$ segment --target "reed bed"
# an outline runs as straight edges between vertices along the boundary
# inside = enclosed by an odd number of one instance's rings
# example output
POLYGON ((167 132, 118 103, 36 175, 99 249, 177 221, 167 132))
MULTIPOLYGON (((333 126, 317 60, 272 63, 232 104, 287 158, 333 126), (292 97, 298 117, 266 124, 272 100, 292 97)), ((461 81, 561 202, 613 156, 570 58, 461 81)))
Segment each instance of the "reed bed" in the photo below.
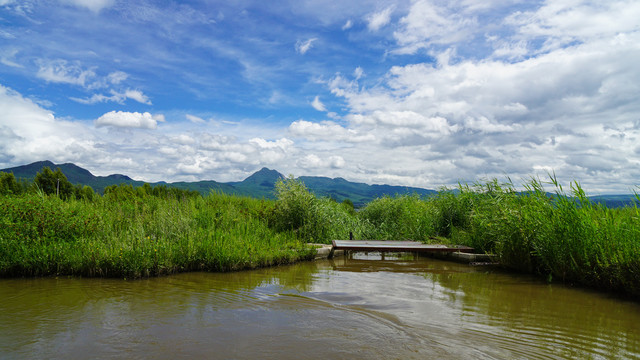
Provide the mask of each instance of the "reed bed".
POLYGON ((409 237, 427 242, 447 242, 474 247, 479 252, 493 253, 499 256, 501 264, 510 269, 537 274, 551 281, 555 280, 640 296, 640 210, 636 206, 612 209, 590 201, 578 183, 571 184, 568 194, 552 175, 547 184, 553 187, 554 191, 550 193, 544 190, 544 183, 537 179, 532 179, 524 185, 525 191, 517 191, 511 181, 500 183, 496 180, 470 185, 460 184, 456 192, 444 189, 432 198, 420 200, 406 196, 380 199, 371 203, 359 213, 364 220, 374 224, 380 237, 389 239, 409 237), (426 233, 415 234, 413 229, 419 229, 426 233))
POLYGON ((238 270, 293 262, 313 256, 313 250, 305 246, 293 232, 276 231, 269 227, 267 219, 274 203, 220 194, 212 194, 206 197, 162 198, 150 196, 117 199, 107 196, 92 200, 61 200, 55 197, 28 194, 18 197, 3 196, 0 201, 0 274, 4 276, 39 276, 61 274, 136 278, 196 270, 217 271, 238 270))
POLYGON ((63 274, 136 278, 196 270, 228 271, 288 263, 313 257, 315 251, 306 243, 329 243, 334 239, 346 239, 352 234, 356 239, 414 240, 472 246, 478 251, 496 254, 506 268, 537 274, 547 279, 573 283, 640 296, 640 208, 630 207, 613 209, 590 202, 578 183, 572 183, 568 194, 552 175, 546 184, 535 178, 524 184, 524 191, 517 191, 511 180, 501 183, 495 180, 469 185, 460 183, 457 190, 443 189, 436 195, 428 198, 413 196, 382 197, 371 202, 356 213, 352 205, 314 196, 303 184, 291 177, 276 183, 277 201, 263 200, 213 193, 204 197, 189 192, 152 190, 148 187, 134 189, 129 186, 113 187, 103 196, 62 199, 36 192, 0 196, 0 276, 37 276, 63 274), (544 185, 554 187, 552 192, 546 192, 544 185))

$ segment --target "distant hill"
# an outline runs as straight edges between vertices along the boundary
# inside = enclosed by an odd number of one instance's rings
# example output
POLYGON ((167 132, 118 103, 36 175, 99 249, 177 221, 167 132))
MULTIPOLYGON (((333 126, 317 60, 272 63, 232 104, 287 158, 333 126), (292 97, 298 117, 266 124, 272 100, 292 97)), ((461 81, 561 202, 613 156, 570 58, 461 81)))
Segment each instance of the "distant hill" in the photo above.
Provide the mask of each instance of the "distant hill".
MULTIPOLYGON (((302 181, 310 191, 319 196, 330 197, 340 202, 346 199, 351 200, 358 208, 375 199, 386 195, 390 196, 408 194, 416 194, 420 196, 430 196, 437 193, 437 191, 420 188, 385 185, 370 185, 363 183, 351 182, 341 178, 333 178, 313 176, 302 176, 297 179, 302 181)), ((214 191, 237 195, 271 199, 275 198, 274 186, 278 179, 285 178, 282 174, 275 170, 263 168, 241 181, 224 183, 211 180, 194 182, 180 182, 168 183, 164 182, 150 183, 151 186, 164 185, 177 188, 197 191, 204 195, 214 191)), ((95 176, 89 171, 71 163, 55 164, 50 161, 41 161, 30 164, 1 170, 3 172, 12 172, 16 178, 21 178, 31 180, 46 166, 53 170, 59 167, 72 184, 90 185, 97 193, 103 193, 107 186, 125 183, 135 186, 142 186, 145 182, 133 180, 128 176, 120 174, 114 174, 107 176, 95 176)), ((636 199, 634 195, 609 195, 591 197, 593 201, 601 203, 609 207, 618 207, 632 205, 636 199)))
MULTIPOLYGON (((431 195, 437 191, 418 188, 383 185, 373 185, 351 182, 341 178, 304 176, 299 178, 315 195, 329 197, 341 202, 348 198, 357 206, 362 206, 374 199, 385 195, 408 194, 431 195)), ((285 178, 279 171, 263 168, 241 181, 224 183, 214 181, 182 182, 168 183, 164 182, 150 183, 151 186, 164 185, 177 188, 197 191, 205 195, 212 191, 218 191, 230 194, 271 199, 275 197, 274 188, 276 181, 285 178)), ((103 193, 107 186, 125 183, 135 186, 142 186, 145 182, 133 180, 128 176, 120 174, 115 174, 107 176, 96 176, 87 170, 71 163, 57 164, 50 161, 39 161, 31 164, 0 170, 4 172, 11 172, 18 178, 33 180, 38 172, 44 167, 48 167, 54 170, 59 167, 71 183, 91 186, 97 193, 103 193)))
POLYGON ((437 191, 419 188, 385 185, 370 185, 363 183, 351 182, 341 178, 315 177, 311 176, 302 176, 297 179, 302 181, 309 189, 317 195, 329 197, 341 202, 345 199, 350 199, 357 207, 362 206, 374 199, 385 195, 408 194, 417 194, 421 196, 429 196, 437 193, 437 191))
POLYGON ((232 186, 236 190, 237 194, 261 198, 274 198, 274 188, 276 181, 285 177, 277 171, 268 169, 264 167, 263 168, 250 176, 241 182, 234 182, 226 183, 232 186))
POLYGON ((636 195, 600 195, 598 196, 593 196, 588 198, 594 202, 603 204, 607 207, 612 208, 628 206, 636 204, 638 207, 640 204, 635 196, 636 195))
POLYGON ((118 174, 114 174, 107 176, 94 176, 91 172, 72 163, 56 164, 50 161, 41 161, 30 164, 1 170, 3 172, 12 172, 16 178, 20 178, 33 180, 38 172, 39 172, 45 167, 49 167, 52 171, 59 167, 72 184, 90 185, 96 192, 102 193, 107 186, 116 184, 127 183, 137 186, 141 186, 145 182, 136 181, 125 175, 118 174))

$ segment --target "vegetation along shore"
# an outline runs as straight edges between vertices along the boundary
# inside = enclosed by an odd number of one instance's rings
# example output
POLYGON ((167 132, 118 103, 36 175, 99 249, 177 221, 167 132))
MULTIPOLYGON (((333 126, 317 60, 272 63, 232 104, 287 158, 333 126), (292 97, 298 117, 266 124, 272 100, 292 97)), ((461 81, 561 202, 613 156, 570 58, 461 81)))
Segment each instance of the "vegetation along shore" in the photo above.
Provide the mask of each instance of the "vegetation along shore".
POLYGON ((534 178, 524 185, 526 191, 518 192, 512 182, 500 183, 496 180, 470 185, 460 183, 458 191, 443 190, 432 196, 405 195, 393 197, 385 196, 372 201, 356 212, 349 201, 339 202, 312 194, 302 182, 291 177, 277 181, 275 188, 276 200, 263 200, 212 192, 204 197, 197 192, 147 184, 141 186, 123 185, 107 187, 103 196, 95 194, 91 188, 71 185, 62 174, 46 168, 31 182, 19 181, 10 173, 0 173, 0 276, 78 275, 135 278, 198 270, 213 271, 229 271, 281 264, 312 258, 315 252, 307 243, 328 243, 332 240, 345 238, 351 231, 356 239, 415 240, 472 246, 479 252, 495 253, 506 268, 540 275, 546 279, 578 284, 640 297, 640 210, 636 205, 613 209, 590 201, 577 183, 572 183, 567 193, 552 175, 548 184, 534 178), (542 185, 552 186, 552 195, 542 185))

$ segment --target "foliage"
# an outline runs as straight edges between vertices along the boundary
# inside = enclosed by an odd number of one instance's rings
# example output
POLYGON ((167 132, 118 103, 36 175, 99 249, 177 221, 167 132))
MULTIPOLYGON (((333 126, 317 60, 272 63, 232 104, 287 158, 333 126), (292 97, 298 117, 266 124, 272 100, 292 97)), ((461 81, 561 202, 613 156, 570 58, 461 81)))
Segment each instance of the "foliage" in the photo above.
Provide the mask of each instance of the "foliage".
POLYGON ((58 167, 55 172, 48 167, 44 167, 41 172, 38 172, 34 180, 34 184, 47 195, 56 195, 63 199, 66 199, 70 197, 74 194, 74 186, 68 181, 66 177, 58 167))
POLYGON ((394 198, 387 196, 377 199, 371 202, 358 213, 359 218, 366 223, 371 225, 368 228, 370 232, 366 234, 366 238, 390 240, 404 240, 409 239, 419 241, 427 241, 434 233, 433 227, 434 227, 432 214, 433 209, 430 203, 422 200, 418 195, 402 195, 394 198))
POLYGON ((233 197, 219 194, 211 194, 205 198, 199 197, 165 198, 147 195, 142 202, 139 198, 97 198, 92 201, 70 199, 63 201, 54 196, 29 195, 17 197, 0 197, 0 276, 67 274, 94 276, 140 277, 193 270, 225 271, 286 263, 312 256, 314 251, 307 247, 290 232, 277 232, 268 227, 267 218, 274 205, 253 199, 233 197))
POLYGON ((549 278, 640 295, 640 260, 637 256, 640 252, 640 211, 635 207, 611 209, 599 204, 592 203, 578 183, 571 183, 571 194, 567 194, 552 175, 549 183, 555 187, 555 196, 549 198, 540 180, 532 179, 525 187, 527 191, 521 194, 516 193, 511 185, 504 187, 493 187, 493 192, 486 192, 487 185, 469 189, 462 196, 474 197, 474 202, 468 225, 456 232, 452 240, 498 255, 503 265, 518 270, 536 273, 549 278))
POLYGON ((0 195, 17 195, 23 192, 22 188, 16 179, 13 173, 0 172, 0 195))
POLYGON ((303 183, 294 179, 292 175, 285 180, 279 179, 275 185, 275 190, 277 199, 276 206, 274 210, 273 224, 276 229, 281 231, 292 230, 298 230, 304 227, 306 221, 310 221, 313 204, 316 200, 315 196, 311 194, 303 183))
POLYGON ((272 227, 279 231, 293 231, 301 239, 307 242, 328 243, 332 240, 346 238, 351 231, 356 236, 361 236, 366 233, 358 219, 354 216, 355 212, 352 207, 338 203, 328 198, 318 198, 309 192, 304 183, 291 177, 278 180, 275 185, 277 200, 271 218, 272 227))
POLYGON ((313 195, 300 180, 290 177, 276 182, 276 200, 262 200, 212 193, 203 198, 197 192, 147 184, 137 187, 126 184, 107 187, 104 197, 96 195, 90 187, 73 186, 69 192, 61 179, 60 196, 56 196, 59 174, 46 168, 38 180, 39 193, 26 192, 11 174, 0 174, 0 275, 10 276, 64 274, 135 277, 156 275, 193 270, 226 271, 285 263, 311 257, 314 251, 304 245, 309 242, 328 243, 334 239, 346 239, 351 232, 356 239, 419 240, 425 242, 448 242, 474 247, 477 251, 497 254, 502 264, 509 268, 538 274, 547 278, 640 295, 640 211, 636 206, 614 209, 590 201, 578 183, 572 183, 568 195, 553 175, 547 184, 535 178, 526 183, 524 192, 517 192, 511 180, 501 183, 496 180, 459 186, 456 192, 444 189, 435 196, 423 198, 417 195, 387 196, 375 199, 357 213, 349 202, 340 203, 313 195), (549 196, 543 185, 555 186, 555 195, 549 196))

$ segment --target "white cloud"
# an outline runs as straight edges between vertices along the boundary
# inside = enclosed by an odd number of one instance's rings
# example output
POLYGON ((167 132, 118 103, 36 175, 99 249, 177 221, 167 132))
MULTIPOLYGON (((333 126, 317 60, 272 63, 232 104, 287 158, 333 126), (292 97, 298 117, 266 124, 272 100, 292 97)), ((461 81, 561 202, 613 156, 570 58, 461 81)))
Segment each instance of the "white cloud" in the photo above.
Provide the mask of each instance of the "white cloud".
POLYGON ((110 73, 107 77, 108 81, 112 84, 116 84, 116 85, 122 82, 128 78, 130 76, 126 73, 121 71, 117 71, 110 73))
POLYGON ((294 143, 290 140, 286 138, 282 138, 274 141, 270 141, 260 138, 253 138, 249 140, 249 143, 256 145, 259 149, 277 149, 286 150, 291 147, 294 143))
POLYGON ((135 100, 136 101, 143 104, 152 105, 152 104, 149 98, 140 91, 139 90, 135 90, 127 89, 124 93, 124 97, 135 100))
POLYGON ((198 124, 207 122, 205 120, 197 116, 189 114, 186 114, 185 117, 190 121, 193 123, 197 123, 198 124))
POLYGON ((99 151, 96 151, 94 138, 85 126, 78 122, 71 122, 58 119, 49 111, 41 107, 31 100, 25 98, 20 94, 10 89, 0 85, 0 147, 0 165, 5 163, 6 167, 25 164, 35 161, 47 159, 54 161, 71 161, 83 158, 87 156, 99 156, 99 151))
POLYGON ((37 73, 38 77, 48 82, 74 84, 72 85, 86 86, 89 80, 96 75, 93 69, 83 69, 78 63, 74 64, 70 64, 65 60, 60 59, 56 60, 39 60, 39 69, 37 73))
POLYGON ((153 116, 147 112, 142 113, 134 112, 112 111, 99 117, 95 122, 96 127, 110 126, 114 127, 127 128, 153 129, 157 128, 158 117, 153 116))
MULTIPOLYGON (((640 94, 640 69, 633 64, 640 60, 640 30, 605 37, 581 35, 586 42, 541 53, 524 45, 503 52, 495 51, 491 58, 449 60, 453 50, 431 51, 431 55, 439 59, 436 64, 422 63, 392 67, 380 85, 363 88, 339 75, 327 82, 331 93, 346 100, 349 113, 343 116, 349 123, 338 130, 329 125, 297 121, 290 126, 291 134, 313 140, 353 132, 371 134, 377 141, 366 143, 376 155, 377 169, 385 175, 379 178, 410 180, 397 169, 403 166, 422 170, 422 179, 429 173, 429 181, 438 180, 450 184, 461 178, 473 181, 481 176, 500 177, 506 173, 515 178, 525 178, 543 169, 554 169, 566 182, 577 179, 597 192, 607 188, 600 177, 605 174, 633 185, 636 171, 629 169, 640 164, 634 141, 640 141, 640 126, 620 125, 635 123, 640 107, 633 94, 640 94), (413 165, 403 163, 405 158, 416 159, 413 165)), ((399 45, 431 46, 431 41, 459 41, 443 30, 441 35, 421 36, 418 30, 416 40, 404 42, 398 37, 399 45)), ((454 22, 451 28, 460 33, 468 31, 465 21, 454 22)), ((351 163, 357 158, 353 153, 343 151, 345 158, 351 163)), ((444 18, 449 21, 462 18, 448 15, 444 18)), ((498 44, 500 38, 490 38, 490 42, 498 44)), ((372 164, 365 159, 361 159, 363 164, 372 164)), ((419 1, 413 5, 427 6, 419 1)))
POLYGON ((123 92, 118 92, 114 90, 110 90, 111 96, 107 96, 102 94, 95 94, 88 98, 84 99, 72 97, 71 99, 77 102, 85 104, 92 104, 104 102, 115 102, 120 104, 124 103, 126 99, 131 99, 143 104, 151 105, 152 104, 149 98, 140 91, 128 89, 123 92))
POLYGON ((315 154, 308 154, 302 158, 297 161, 298 166, 304 169, 324 169, 328 168, 339 169, 344 167, 346 162, 341 156, 334 155, 324 159, 315 154))
MULTIPOLYGON (((0 38, 8 44, 0 52, 0 62, 16 72, 14 78, 36 74, 43 86, 24 87, 24 97, 4 87, 0 93, 0 161, 18 165, 52 156, 63 161, 93 162, 92 171, 119 172, 159 180, 241 180, 243 175, 267 165, 284 173, 342 176, 350 180, 436 187, 454 182, 509 174, 515 179, 551 169, 566 179, 578 179, 591 191, 635 184, 640 176, 640 105, 637 100, 640 93, 640 4, 636 1, 546 1, 532 2, 491 0, 409 1, 383 4, 372 0, 364 2, 301 2, 282 16, 283 23, 255 32, 256 22, 223 40, 192 36, 222 17, 199 11, 198 5, 118 2, 118 17, 94 16, 83 8, 107 15, 109 2, 73 2, 82 9, 63 7, 69 21, 55 23, 62 8, 48 2, 12 2, 7 9, 23 19, 46 21, 45 10, 52 10, 48 24, 59 38, 44 34, 24 20, 14 29, 0 29, 0 38), (130 105, 151 104, 151 90, 163 93, 162 85, 193 93, 194 102, 182 102, 193 115, 177 108, 161 127, 162 116, 113 111, 92 122, 63 120, 77 116, 60 96, 45 93, 61 88, 50 83, 63 84, 85 104, 116 102, 123 111, 130 105), (325 113, 326 121, 286 121, 286 116, 309 105, 325 113), (99 28, 105 20, 119 42, 103 41, 105 32, 75 32, 88 26, 99 28), (214 109, 235 124, 198 117, 226 101, 233 105, 214 109), (343 28, 343 36, 326 43, 319 34, 343 28), (288 24, 293 17, 306 21, 301 33, 294 33, 288 24), (293 44, 298 54, 314 53, 315 57, 282 57, 293 44), (206 59, 216 66, 188 67, 192 60, 200 63, 206 59), (326 85, 331 95, 316 96, 322 83, 326 85), (224 112, 252 108, 236 116, 224 112), (278 41, 284 28, 290 41, 278 41), (162 79, 145 77, 165 71, 162 79), (42 55, 54 60, 28 60, 42 55), (137 128, 153 128, 157 131, 133 131, 137 128), (144 88, 129 82, 140 81, 144 88)), ((252 12, 262 11, 259 5, 246 12, 242 21, 252 21, 252 12)), ((282 14, 282 4, 268 13, 282 14)), ((232 5, 222 10, 230 20, 232 5)), ((163 102, 164 109, 182 106, 163 102)), ((222 21, 215 26, 225 31, 222 21)))
POLYGON ((368 29, 371 31, 376 31, 390 23, 391 19, 391 15, 394 10, 394 6, 390 6, 383 10, 378 12, 369 14, 365 19, 368 24, 368 29))
POLYGON ((614 37, 622 33, 636 32, 640 30, 640 26, 637 19, 640 18, 640 2, 620 0, 618 1, 595 2, 582 1, 560 2, 548 2, 535 10, 523 12, 517 12, 506 18, 506 23, 516 27, 519 35, 528 38, 540 38, 545 39, 544 46, 545 51, 578 41, 587 41, 614 37))
POLYGON ((23 65, 18 63, 15 61, 15 57, 19 51, 20 50, 13 48, 15 49, 5 49, 1 51, 0 52, 0 63, 12 67, 21 68, 25 67, 23 65))
POLYGON ((400 28, 393 34, 401 48, 395 50, 394 53, 405 54, 413 54, 419 49, 428 47, 432 44, 451 44, 469 37, 478 21, 475 18, 455 8, 456 2, 448 4, 454 8, 448 8, 444 6, 440 6, 426 0, 421 0, 413 3, 407 15, 400 20, 400 28))
POLYGON ((339 142, 347 142, 354 143, 370 141, 374 141, 375 137, 372 133, 366 133, 362 134, 355 130, 351 129, 347 129, 331 121, 324 121, 320 123, 315 123, 304 120, 299 120, 292 123, 289 127, 289 131, 293 136, 303 138, 314 141, 339 142))
POLYGON ((360 78, 364 76, 364 72, 362 68, 358 66, 354 71, 354 74, 355 80, 359 80, 360 78))
POLYGON ((316 96, 311 104, 313 108, 317 110, 318 111, 326 112, 327 110, 324 104, 320 101, 319 96, 316 96))
POLYGON ((307 52, 312 48, 313 44, 317 39, 318 38, 310 38, 309 40, 303 41, 299 40, 296 44, 295 46, 296 50, 298 53, 303 55, 307 52))
POLYGON ((153 119, 157 122, 165 122, 166 120, 164 115, 162 114, 154 114, 153 116, 152 114, 152 119, 153 119))
POLYGON ((93 12, 97 13, 104 9, 112 6, 115 2, 115 0, 64 0, 68 3, 80 7, 88 9, 93 12))

